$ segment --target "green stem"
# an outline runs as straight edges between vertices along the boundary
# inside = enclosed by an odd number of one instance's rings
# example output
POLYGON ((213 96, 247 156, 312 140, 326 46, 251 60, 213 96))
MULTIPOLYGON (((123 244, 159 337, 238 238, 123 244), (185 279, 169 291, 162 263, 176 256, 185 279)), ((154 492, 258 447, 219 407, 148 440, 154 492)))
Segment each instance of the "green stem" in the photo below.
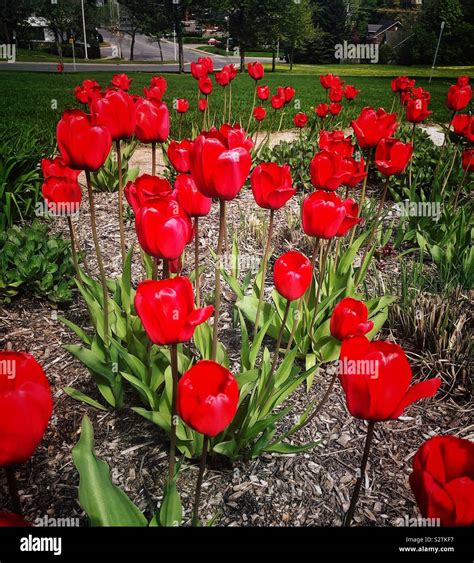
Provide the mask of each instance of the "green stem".
POLYGON ((11 501, 11 505, 13 512, 19 515, 19 516, 23 516, 20 499, 18 491, 18 487, 16 478, 14 470, 11 466, 6 466, 4 470, 6 476, 7 484, 11 501))
MULTIPOLYGON (((412 156, 410 160, 409 173, 409 188, 411 191, 412 183, 412 175, 413 165, 414 153, 414 149, 413 152, 412 156)), ((415 132, 416 125, 414 122, 413 124, 411 140, 413 146, 414 148, 414 144, 415 132)))
POLYGON ((203 447, 201 456, 200 460, 199 471, 196 487, 194 506, 193 516, 192 521, 192 526, 196 527, 199 522, 199 508, 201 496, 201 492, 204 474, 205 472, 207 456, 209 444, 209 437, 205 434, 203 442, 203 447))
POLYGON ((280 348, 288 317, 291 305, 291 301, 287 300, 283 317, 280 329, 278 335, 276 343, 275 348, 273 359, 271 367, 263 394, 264 399, 261 404, 264 405, 267 399, 273 377, 278 361, 279 356, 280 348))
POLYGON ((125 239, 124 220, 123 197, 124 193, 123 192, 124 187, 123 184, 123 178, 122 161, 120 140, 116 141, 117 162, 118 170, 119 190, 118 199, 119 219, 120 241, 122 264, 124 263, 126 255, 125 239))
POLYGON ((195 265, 195 289, 196 297, 195 295, 196 303, 196 307, 199 308, 200 306, 200 292, 199 259, 199 218, 195 216, 195 249, 194 247, 195 253, 194 259, 195 265))
POLYGON ((311 338, 313 335, 313 331, 316 319, 318 312, 319 303, 321 295, 322 286, 324 282, 326 272, 326 268, 327 260, 331 244, 329 239, 326 244, 326 248, 323 253, 320 268, 318 280, 318 285, 315 304, 314 310, 309 329, 309 334, 311 338))
POLYGON ((71 244, 71 253, 72 259, 76 274, 76 278, 79 285, 83 287, 78 261, 77 252, 76 239, 74 226, 72 220, 70 216, 67 217, 70 236, 71 244))
POLYGON ((220 274, 222 249, 225 236, 226 218, 226 201, 221 198, 220 203, 219 234, 216 256, 215 273, 215 292, 214 315, 212 346, 211 359, 215 361, 217 356, 218 334, 218 329, 220 312, 221 298, 221 281, 220 274))
POLYGON ((175 470, 176 435, 177 417, 177 392, 179 379, 178 364, 178 358, 177 345, 173 344, 170 348, 171 364, 173 384, 172 385, 172 399, 170 427, 170 443, 169 464, 168 481, 170 485, 173 483, 175 470))
MULTIPOLYGON (((371 161, 373 149, 370 149, 368 154, 366 166, 366 176, 364 179, 362 187, 361 195, 357 217, 361 217, 360 216, 363 210, 363 206, 365 201, 366 189, 369 172, 369 169, 371 161)), ((352 245, 357 227, 357 224, 352 229, 351 235, 349 243, 349 247, 352 245)))
POLYGON ((274 217, 274 209, 270 210, 270 215, 268 229, 268 234, 264 252, 262 268, 262 279, 258 303, 254 328, 254 333, 258 332, 261 310, 263 305, 266 276, 270 252, 272 233, 273 235, 274 217))

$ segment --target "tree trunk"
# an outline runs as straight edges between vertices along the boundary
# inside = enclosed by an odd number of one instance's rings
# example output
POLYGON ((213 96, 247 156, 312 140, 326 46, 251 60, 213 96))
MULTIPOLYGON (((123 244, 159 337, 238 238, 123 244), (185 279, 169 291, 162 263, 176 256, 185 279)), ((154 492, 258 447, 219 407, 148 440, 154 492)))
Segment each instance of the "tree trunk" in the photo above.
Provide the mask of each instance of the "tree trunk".
POLYGON ((245 70, 245 47, 243 43, 241 42, 239 46, 240 54, 240 71, 242 74, 245 70))
POLYGON ((157 40, 160 52, 160 55, 161 61, 162 63, 164 59, 163 58, 162 46, 160 38, 157 39, 157 40))
POLYGON ((274 72, 275 72, 276 68, 276 51, 275 47, 273 47, 272 52, 272 67, 271 71, 274 72))
POLYGON ((130 61, 133 61, 134 59, 134 51, 135 45, 136 31, 134 30, 131 34, 131 38, 130 55, 130 61))
POLYGON ((291 47, 290 56, 290 69, 288 70, 292 71, 293 67, 294 53, 294 46, 291 47))

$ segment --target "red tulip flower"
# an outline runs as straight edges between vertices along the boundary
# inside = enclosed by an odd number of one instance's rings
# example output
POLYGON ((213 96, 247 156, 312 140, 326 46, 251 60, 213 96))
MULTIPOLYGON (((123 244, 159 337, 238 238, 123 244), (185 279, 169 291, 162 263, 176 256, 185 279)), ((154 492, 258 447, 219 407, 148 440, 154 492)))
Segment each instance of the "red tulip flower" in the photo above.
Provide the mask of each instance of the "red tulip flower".
POLYGON ((251 157, 248 149, 238 143, 239 132, 233 130, 227 138, 221 133, 216 133, 216 137, 202 134, 197 137, 190 152, 190 167, 192 176, 198 188, 205 196, 228 200, 234 199, 244 185, 251 168, 251 157))
POLYGON ((470 172, 474 172, 474 149, 470 148, 471 149, 465 149, 462 153, 462 167, 465 171, 470 172))
POLYGON ((327 117, 327 116, 329 112, 329 107, 328 105, 324 103, 320 103, 314 110, 318 117, 323 118, 327 117))
POLYGON ((46 181, 50 177, 62 178, 71 180, 75 181, 80 174, 80 170, 75 170, 66 166, 60 156, 57 156, 52 159, 42 159, 41 164, 42 171, 46 181))
POLYGON ((360 222, 361 218, 351 217, 347 217, 348 213, 343 201, 334 192, 316 191, 306 197, 303 202, 302 211, 302 224, 304 232, 309 236, 325 239, 330 239, 336 236, 343 236, 339 233, 345 219, 346 219, 347 230, 354 225, 360 222))
POLYGON ((228 73, 230 78, 230 82, 237 76, 238 72, 238 71, 234 64, 228 64, 224 66, 222 70, 224 70, 228 73))
POLYGON ((285 104, 286 103, 287 104, 294 98, 295 94, 295 90, 294 88, 290 86, 286 86, 284 89, 285 104))
POLYGON ((264 101, 268 99, 270 96, 270 90, 269 86, 258 86, 257 89, 257 96, 260 100, 264 101))
POLYGON ((128 202, 136 215, 141 207, 145 205, 151 200, 153 200, 159 197, 167 197, 171 195, 173 191, 171 184, 164 178, 147 174, 143 174, 137 178, 134 182, 129 181, 125 189, 125 195, 128 202))
POLYGON ((397 139, 393 138, 384 138, 378 143, 375 153, 375 163, 378 170, 385 176, 389 176, 402 173, 408 165, 413 153, 413 144, 409 143, 404 143, 397 139))
POLYGON ((434 112, 428 110, 428 99, 418 98, 416 99, 411 99, 407 102, 406 107, 406 117, 408 122, 415 123, 421 123, 434 112))
POLYGON ((305 294, 312 280, 312 268, 310 260, 300 252, 293 250, 285 253, 276 260, 274 267, 274 284, 279 294, 289 301, 297 300, 305 294))
POLYGON ((331 102, 336 103, 340 103, 344 96, 344 90, 341 88, 334 88, 334 87, 329 90, 329 98, 331 102))
POLYGON ((345 98, 349 101, 352 101, 359 95, 360 91, 359 89, 352 85, 346 85, 344 89, 344 94, 345 98))
POLYGON ((103 165, 109 154, 112 143, 112 139, 109 130, 105 127, 92 124, 91 117, 79 110, 66 110, 63 114, 57 126, 57 141, 59 150, 63 161, 65 165, 76 170, 96 171, 103 165))
POLYGON ((424 100, 427 100, 428 104, 431 99, 431 94, 422 87, 416 87, 418 88, 414 88, 409 91, 409 96, 413 99, 418 99, 420 98, 424 100))
POLYGON ((1 511, 0 514, 0 527, 29 527, 32 525, 29 523, 20 516, 14 513, 6 512, 1 511))
POLYGON ((334 152, 330 152, 326 150, 322 150, 315 155, 311 161, 310 166, 310 171, 311 181, 314 187, 318 189, 322 189, 334 191, 348 180, 352 169, 349 169, 345 159, 341 154, 334 152))
POLYGON ((145 143, 151 143, 155 142, 162 143, 166 141, 169 135, 170 127, 170 117, 168 108, 166 103, 162 102, 157 102, 152 99, 140 99, 136 105, 136 122, 135 133, 140 142, 145 143))
POLYGON ((374 148, 382 138, 391 137, 395 131, 398 125, 396 121, 396 113, 389 114, 381 108, 375 110, 369 106, 362 109, 358 118, 352 121, 352 127, 356 136, 359 146, 363 149, 374 148))
POLYGON ((108 90, 103 97, 95 100, 91 106, 91 112, 94 123, 101 126, 107 127, 114 141, 131 138, 134 134, 136 125, 136 106, 131 96, 122 90, 108 90))
POLYGON ((469 77, 466 75, 460 75, 457 80, 457 84, 460 86, 465 86, 469 84, 469 77))
POLYGON ((208 74, 208 70, 207 66, 204 65, 196 62, 191 62, 190 67, 191 73, 194 79, 199 80, 203 78, 207 78, 208 74))
POLYGON ((412 376, 410 365, 402 348, 395 344, 383 341, 370 342, 365 336, 356 336, 342 341, 339 364, 339 379, 345 392, 347 407, 352 416, 357 418, 375 422, 396 419, 401 415, 406 407, 422 398, 434 396, 440 385, 441 379, 437 377, 411 386, 412 376))
POLYGON ((238 383, 229 370, 214 361, 202 360, 197 363, 182 376, 179 382, 177 400, 178 413, 182 420, 192 429, 206 436, 213 437, 225 430, 232 421, 237 411, 239 396, 238 383))
POLYGON ((193 336, 196 327, 208 320, 213 312, 213 306, 195 309, 194 296, 192 285, 188 278, 180 276, 159 281, 149 280, 140 283, 137 288, 134 303, 138 315, 150 340, 155 344, 161 346, 177 344, 189 341, 193 336))
POLYGON ((207 109, 208 105, 208 103, 207 99, 200 99, 198 102, 198 107, 199 111, 203 112, 207 109))
POLYGON ((327 74, 325 75, 321 75, 320 78, 320 82, 323 88, 327 90, 331 89, 332 88, 341 88, 344 82, 338 76, 331 74, 327 74))
POLYGON ((223 87, 227 86, 230 83, 231 79, 230 75, 228 71, 224 69, 223 68, 220 72, 216 72, 215 75, 216 83, 223 87))
POLYGON ((167 154, 170 161, 172 165, 177 172, 185 174, 190 171, 190 158, 189 154, 191 149, 193 145, 193 140, 185 139, 179 142, 175 141, 171 141, 168 147, 167 154))
POLYGON ((318 143, 320 148, 330 152, 337 153, 345 157, 352 156, 356 147, 352 143, 352 136, 345 136, 344 132, 340 130, 330 131, 322 130, 319 135, 319 139, 318 143))
POLYGON ((252 80, 258 81, 262 79, 264 75, 264 69, 263 65, 259 62, 255 62, 251 63, 248 63, 247 67, 249 75, 254 79, 252 80))
POLYGON ((199 79, 198 84, 199 89, 201 93, 207 96, 211 94, 213 88, 212 79, 208 77, 204 77, 199 79))
POLYGON ((187 112, 189 108, 189 102, 186 98, 182 98, 180 99, 176 99, 174 104, 175 108, 178 113, 183 114, 187 112))
POLYGON ((94 100, 100 97, 100 86, 95 80, 85 79, 81 86, 76 86, 74 91, 75 93, 76 100, 84 104, 90 104, 94 100))
POLYGON ((453 111, 460 111, 466 108, 470 102, 472 98, 472 89, 469 84, 462 86, 456 84, 449 87, 446 103, 447 107, 453 111))
POLYGON ((199 217, 208 215, 210 211, 212 203, 212 199, 205 196, 198 190, 192 176, 185 174, 181 174, 176 177, 175 186, 177 201, 188 216, 193 217, 199 217))
POLYGON ((338 340, 342 341, 353 336, 363 336, 372 330, 374 323, 368 320, 368 310, 366 305, 361 301, 348 297, 346 297, 336 305, 333 311, 330 322, 330 331, 332 336, 338 340))
POLYGON ((337 237, 344 237, 347 233, 354 225, 359 224, 365 220, 359 217, 359 206, 352 198, 348 198, 341 202, 345 209, 346 213, 344 218, 342 222, 335 235, 337 237))
POLYGON ((419 448, 412 461, 413 471, 410 477, 410 485, 420 510, 424 518, 439 518, 441 526, 474 526, 474 443, 469 440, 447 435, 449 436, 436 436, 428 440, 419 448))
POLYGON ((272 95, 271 100, 271 105, 273 109, 278 110, 282 108, 285 104, 285 97, 277 94, 278 95, 272 95))
POLYGON ((258 106, 254 108, 253 112, 253 116, 256 120, 260 122, 264 120, 266 116, 266 110, 264 107, 258 106))
POLYGON ((30 459, 42 439, 51 416, 53 405, 49 383, 42 368, 32 355, 27 353, 7 351, 0 351, 0 467, 6 467, 11 465, 24 463, 30 459))
POLYGON ((61 74, 64 72, 64 65, 62 63, 58 63, 56 69, 57 67, 57 71, 60 75, 61 74))
POLYGON ((331 103, 329 106, 329 113, 334 116, 339 114, 340 113, 342 109, 342 105, 338 103, 331 103))
POLYGON ((214 65, 213 60, 212 58, 208 56, 203 56, 205 57, 200 57, 197 62, 204 67, 207 71, 207 73, 212 73, 214 69, 214 65))
POLYGON ((167 82, 164 76, 153 76, 150 82, 150 87, 153 88, 159 88, 163 94, 166 92, 167 88, 167 82))
POLYGON ((170 197, 160 197, 148 201, 138 209, 136 216, 136 229, 139 242, 142 247, 149 255, 159 259, 175 260, 181 256, 186 245, 192 241, 193 233, 192 223, 189 217, 174 199, 170 197))
POLYGON ((129 78, 126 74, 116 74, 111 81, 111 84, 118 89, 122 90, 123 91, 128 91, 133 80, 129 78))
POLYGON ((162 101, 163 96, 164 92, 163 91, 160 87, 156 86, 148 88, 146 87, 143 88, 145 99, 159 103, 162 101))
POLYGON ((298 113, 294 116, 293 121, 296 127, 302 128, 305 127, 308 121, 308 117, 306 113, 302 112, 301 112, 299 113, 298 113))
POLYGON ((391 80, 391 88, 394 93, 398 93, 405 92, 412 89, 415 84, 415 80, 411 79, 406 76, 400 76, 391 80))
POLYGON ((345 166, 348 174, 344 181, 344 185, 350 188, 354 188, 360 183, 364 180, 367 175, 365 168, 365 162, 363 158, 358 161, 351 157, 345 157, 345 166))
POLYGON ((456 114, 453 118, 451 124, 453 128, 455 134, 465 137, 469 142, 474 142, 474 117, 470 116, 466 114, 456 114))
POLYGON ((287 165, 280 166, 272 162, 270 163, 262 163, 255 167, 250 177, 251 186, 254 197, 257 204, 260 208, 277 210, 284 206, 289 199, 297 192, 293 187, 290 167, 287 165))
POLYGON ((77 181, 72 179, 55 177, 51 176, 44 181, 42 188, 42 193, 44 198, 51 213, 62 216, 69 216, 79 211, 82 195, 81 189, 77 181))

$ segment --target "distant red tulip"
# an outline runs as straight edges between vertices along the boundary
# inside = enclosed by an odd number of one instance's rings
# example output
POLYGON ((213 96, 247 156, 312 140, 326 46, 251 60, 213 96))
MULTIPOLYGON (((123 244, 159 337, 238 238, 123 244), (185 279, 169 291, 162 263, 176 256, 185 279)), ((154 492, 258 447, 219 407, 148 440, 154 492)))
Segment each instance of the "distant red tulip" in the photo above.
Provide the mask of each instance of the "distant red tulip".
POLYGON ((296 193, 296 189, 293 188, 290 168, 287 164, 281 166, 276 163, 262 163, 255 167, 250 177, 251 186, 254 197, 257 204, 260 208, 277 210, 284 206, 291 197, 296 193))
POLYGON ((414 88, 409 91, 409 96, 413 99, 418 99, 420 98, 429 102, 431 98, 431 94, 422 87, 416 87, 418 88, 414 88))
POLYGON ((208 73, 212 73, 214 69, 214 65, 213 60, 210 56, 205 56, 203 57, 198 58, 198 64, 200 64, 204 66, 208 73))
POLYGON ((279 294, 289 301, 293 301, 303 296, 306 292, 312 280, 312 268, 310 260, 300 252, 293 250, 285 253, 276 260, 274 267, 274 284, 279 294))
POLYGON ((189 341, 193 336, 196 327, 205 322, 213 313, 213 306, 195 309, 193 287, 188 278, 179 276, 177 277, 158 281, 148 280, 140 283, 136 291, 134 304, 138 315, 150 340, 155 344, 161 346, 177 344, 189 341))
POLYGON ((93 101, 91 105, 91 111, 93 122, 98 125, 107 127, 114 141, 118 140, 131 138, 135 134, 136 118, 136 106, 131 96, 122 90, 108 90, 103 97, 93 101))
POLYGON ((318 143, 320 148, 328 151, 337 153, 345 157, 350 156, 354 153, 355 147, 352 143, 352 136, 345 136, 344 131, 338 130, 330 131, 322 130, 319 135, 319 141, 318 143))
POLYGON ((237 411, 239 396, 238 383, 229 370, 214 361, 206 360, 201 360, 183 374, 179 382, 177 400, 178 414, 187 425, 194 430, 207 436, 213 437, 224 431, 232 421, 237 411))
POLYGON ((41 166, 44 177, 46 181, 49 177, 63 178, 71 180, 76 180, 80 174, 80 170, 75 170, 65 165, 61 157, 57 156, 52 159, 41 159, 41 166))
POLYGON ((185 174, 181 174, 176 177, 175 186, 177 200, 183 210, 191 217, 200 217, 208 215, 210 211, 212 203, 212 199, 205 196, 199 191, 191 175, 185 174))
POLYGON ((168 108, 166 103, 162 102, 157 102, 151 99, 140 99, 136 105, 136 124, 135 133, 140 142, 145 143, 150 143, 155 142, 162 143, 166 141, 169 135, 170 127, 170 117, 168 108))
POLYGON ((340 103, 344 96, 344 91, 341 87, 337 88, 334 87, 329 90, 329 98, 331 102, 336 103, 340 103))
POLYGON ((467 171, 470 172, 474 172, 474 149, 470 148, 471 149, 465 149, 462 153, 462 168, 467 171))
POLYGON ((76 86, 74 91, 76 99, 81 103, 85 104, 89 104, 96 98, 100 97, 100 86, 95 80, 85 79, 81 85, 76 86))
POLYGON ((374 323, 368 320, 368 309, 364 302, 348 297, 346 297, 335 306, 330 321, 330 331, 332 336, 338 340, 342 341, 349 337, 356 336, 363 336, 372 330, 374 323))
POLYGON ((65 178, 59 178, 51 176, 43 182, 42 191, 43 197, 45 198, 49 211, 55 215, 64 216, 69 216, 79 211, 82 195, 81 188, 76 180, 65 178))
POLYGON ((294 116, 293 121, 296 127, 302 128, 305 127, 308 121, 308 117, 306 113, 302 112, 301 112, 299 113, 298 113, 294 116))
POLYGON ((391 88, 394 93, 398 93, 405 92, 413 88, 415 84, 415 80, 410 78, 406 76, 401 76, 394 78, 391 82, 391 88))
POLYGON ((359 95, 360 91, 359 89, 352 85, 346 85, 344 89, 344 94, 345 98, 349 101, 352 101, 359 95))
POLYGON ((150 200, 144 205, 138 209, 136 216, 136 232, 141 246, 149 255, 159 259, 175 260, 181 256, 186 245, 192 241, 193 231, 191 220, 175 200, 170 197, 161 197, 150 200))
POLYGON ((194 79, 199 80, 203 78, 207 78, 208 74, 208 67, 205 65, 197 63, 193 61, 192 63, 191 61, 190 67, 191 73, 194 79))
POLYGON ((22 352, 0 351, 0 467, 6 467, 16 464, 24 463, 30 459, 42 439, 50 419, 53 405, 49 383, 42 368, 32 355, 22 352))
POLYGON ((402 173, 407 166, 413 153, 413 144, 409 143, 404 143, 395 138, 383 138, 378 144, 375 153, 375 163, 378 170, 386 176, 389 176, 402 173))
POLYGON ((111 80, 111 84, 115 87, 123 91, 128 91, 133 80, 129 78, 126 74, 115 74, 111 80))
POLYGON ((182 114, 187 112, 189 108, 189 102, 186 98, 182 98, 180 99, 176 99, 174 103, 175 108, 178 113, 182 114))
POLYGON ((128 202, 136 215, 141 207, 147 204, 150 200, 154 200, 158 197, 163 197, 170 196, 173 191, 171 184, 164 178, 147 174, 143 174, 137 178, 134 182, 128 182, 125 188, 125 195, 128 202))
POLYGON ((262 79, 264 75, 264 69, 263 65, 259 62, 254 62, 252 63, 248 63, 247 67, 249 75, 256 81, 258 81, 262 79))
POLYGON ((327 74, 325 75, 321 75, 320 78, 320 82, 323 88, 327 89, 328 90, 332 88, 341 88, 344 82, 338 76, 331 74, 327 74))
POLYGON ((205 78, 200 78, 198 82, 198 86, 201 93, 207 96, 211 94, 213 88, 212 79, 208 77, 203 77, 205 78))
POLYGON ((266 110, 264 107, 258 106, 254 108, 253 113, 253 117, 259 122, 264 120, 266 116, 266 110))
POLYGON ((459 136, 464 136, 464 132, 469 125, 471 120, 471 116, 467 114, 456 114, 453 118, 451 122, 452 127, 455 134, 459 136))
POLYGON ((258 86, 257 89, 257 96, 260 100, 264 101, 268 99, 270 95, 270 90, 269 86, 258 86))
POLYGON ((14 513, 6 512, 0 512, 0 527, 29 527, 32 525, 29 523, 20 516, 14 513))
POLYGON ((352 121, 352 127, 357 138, 359 146, 363 149, 374 148, 382 138, 391 137, 395 131, 398 125, 396 121, 396 113, 389 114, 382 109, 375 110, 370 107, 364 107, 361 111, 357 119, 352 121))
POLYGON ((295 94, 295 90, 294 88, 290 86, 286 86, 284 89, 285 104, 286 103, 288 103, 294 98, 295 94))
POLYGON ((457 80, 457 84, 462 87, 463 86, 465 86, 469 84, 469 77, 466 75, 460 75, 457 80))
MULTIPOLYGON (((319 190, 314 192, 306 197, 303 202, 302 211, 302 224, 304 232, 309 236, 327 239, 333 238, 339 231, 347 215, 347 211, 343 201, 334 192, 327 192, 319 190)), ((347 221, 347 229, 361 221, 355 217, 351 220, 347 221)))
POLYGON ((109 130, 105 127, 92 124, 91 118, 87 115, 79 110, 66 110, 63 114, 57 126, 57 141, 59 150, 63 161, 65 165, 76 170, 81 170, 96 171, 103 165, 109 154, 111 148, 112 140, 109 130))
POLYGON ((278 110, 282 108, 284 106, 285 102, 285 98, 284 96, 276 95, 272 95, 271 100, 271 105, 273 109, 278 110))
POLYGON ((198 107, 199 111, 203 112, 207 109, 208 105, 208 103, 207 99, 203 98, 198 101, 198 107))
POLYGON ((160 89, 163 94, 166 92, 167 88, 167 80, 162 76, 153 76, 150 82, 150 87, 152 88, 156 88, 160 89))
POLYGON ((220 72, 216 72, 215 75, 216 83, 223 87, 227 86, 230 83, 231 79, 230 75, 228 71, 224 69, 223 68, 220 72))
POLYGON ((237 76, 238 72, 238 71, 234 64, 228 64, 224 66, 222 70, 224 70, 229 74, 230 80, 231 81, 237 76))
POLYGON ((466 108, 470 102, 472 98, 472 89, 470 85, 460 86, 456 84, 449 87, 446 103, 448 108, 454 111, 460 111, 466 108))
POLYGON ((402 348, 395 344, 384 341, 377 341, 371 342, 364 336, 356 336, 344 340, 341 347, 339 363, 339 379, 345 392, 347 407, 353 417, 370 421, 384 421, 398 418, 409 405, 423 398, 434 396, 442 380, 438 377, 418 383, 410 387, 412 376, 410 365, 402 348))
POLYGON ((184 139, 179 142, 172 140, 168 147, 167 154, 170 161, 173 166, 177 172, 185 174, 190 171, 190 158, 189 153, 194 142, 188 139, 184 139))
POLYGON ((64 65, 62 63, 58 63, 56 69, 57 67, 57 71, 60 75, 61 74, 64 72, 64 65))
POLYGON ((423 518, 435 519, 439 518, 441 526, 474 526, 474 442, 454 436, 446 435, 432 437, 419 448, 412 460, 413 471, 410 477, 410 485, 423 518))
POLYGON ((327 117, 327 116, 329 112, 329 107, 328 105, 324 103, 320 103, 314 110, 318 117, 323 118, 327 117))
POLYGON ((408 122, 415 123, 421 123, 434 112, 428 110, 428 99, 416 98, 418 99, 412 99, 407 102, 406 109, 406 118, 408 122))
POLYGON ((311 182, 316 189, 322 189, 334 191, 347 181, 350 171, 343 156, 339 153, 322 150, 312 158, 310 165, 310 170, 311 182))
POLYGON ((340 113, 342 109, 342 105, 338 103, 331 103, 329 106, 329 113, 334 116, 339 114, 340 113))

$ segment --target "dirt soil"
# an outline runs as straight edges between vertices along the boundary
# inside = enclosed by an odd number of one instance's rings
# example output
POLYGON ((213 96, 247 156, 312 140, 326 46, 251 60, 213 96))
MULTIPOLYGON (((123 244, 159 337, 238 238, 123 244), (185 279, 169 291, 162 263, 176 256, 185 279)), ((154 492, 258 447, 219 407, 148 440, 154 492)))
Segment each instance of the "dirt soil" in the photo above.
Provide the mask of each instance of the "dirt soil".
MULTIPOLYGON (((44 439, 32 461, 17 470, 26 517, 34 523, 37 518, 79 518, 82 526, 88 523, 77 501, 78 474, 72 462, 71 451, 78 439, 81 419, 87 412, 95 429, 97 455, 109 463, 113 479, 150 518, 160 505, 167 468, 167 441, 161 430, 127 408, 105 413, 71 399, 62 391, 65 386, 71 386, 101 401, 88 371, 63 348, 64 344, 77 342, 76 338, 57 318, 62 315, 87 328, 89 319, 78 296, 72 304, 58 312, 45 302, 22 297, 7 306, 1 306, 0 347, 31 352, 44 367, 52 386, 55 404, 53 417, 44 439)), ((341 386, 337 383, 321 416, 295 436, 295 444, 321 439, 321 444, 303 455, 264 454, 254 461, 236 463, 233 467, 207 471, 203 488, 202 517, 206 520, 217 517, 216 524, 228 526, 309 526, 340 525, 355 482, 366 430, 365 423, 352 418, 347 411, 341 386)), ((411 460, 419 446, 430 436, 447 433, 474 440, 473 406, 447 395, 452 383, 446 378, 436 398, 411 405, 399 420, 377 424, 367 474, 354 520, 355 525, 396 525, 400 519, 418 517, 418 512, 408 484, 411 460)), ((240 235, 242 254, 261 255, 262 243, 266 235, 266 213, 256 210, 250 190, 244 190, 229 206, 229 231, 240 235)), ((97 194, 98 222, 108 275, 115 276, 120 272, 119 237, 115 194, 97 194)), ((298 204, 296 199, 289 208, 276 214, 275 255, 293 247, 308 251, 308 242, 291 225, 298 221, 298 204)), ((209 300, 214 285, 208 250, 216 245, 219 206, 213 205, 212 213, 202 221, 200 244, 203 258, 209 265, 203 280, 203 296, 209 300)), ((240 338, 231 325, 231 313, 234 296, 224 283, 224 313, 221 323, 221 334, 234 366, 240 355, 240 338)), ((322 368, 308 394, 303 387, 291 398, 295 408, 282 427, 289 426, 312 398, 323 395, 329 380, 328 373, 322 368)), ((186 523, 190 520, 197 468, 194 464, 185 463, 179 479, 186 523)), ((89 269, 96 271, 88 209, 85 204, 76 225, 89 269)), ((429 356, 402 341, 408 352, 416 381, 437 375, 429 356)), ((136 284, 142 275, 133 224, 129 219, 126 231, 128 245, 135 244, 133 276, 136 284)), ((386 281, 397 275, 393 258, 378 258, 377 268, 386 281)), ((143 172, 149 171, 149 152, 141 147, 131 165, 141 164, 143 172)), ((0 508, 8 508, 5 482, 0 479, 0 508)), ((392 329, 383 329, 383 338, 400 341, 392 329)), ((127 406, 139 406, 137 396, 129 394, 127 406)), ((292 133, 283 133, 281 137, 291 138, 292 133)), ((66 225, 56 225, 66 233, 66 225)))

